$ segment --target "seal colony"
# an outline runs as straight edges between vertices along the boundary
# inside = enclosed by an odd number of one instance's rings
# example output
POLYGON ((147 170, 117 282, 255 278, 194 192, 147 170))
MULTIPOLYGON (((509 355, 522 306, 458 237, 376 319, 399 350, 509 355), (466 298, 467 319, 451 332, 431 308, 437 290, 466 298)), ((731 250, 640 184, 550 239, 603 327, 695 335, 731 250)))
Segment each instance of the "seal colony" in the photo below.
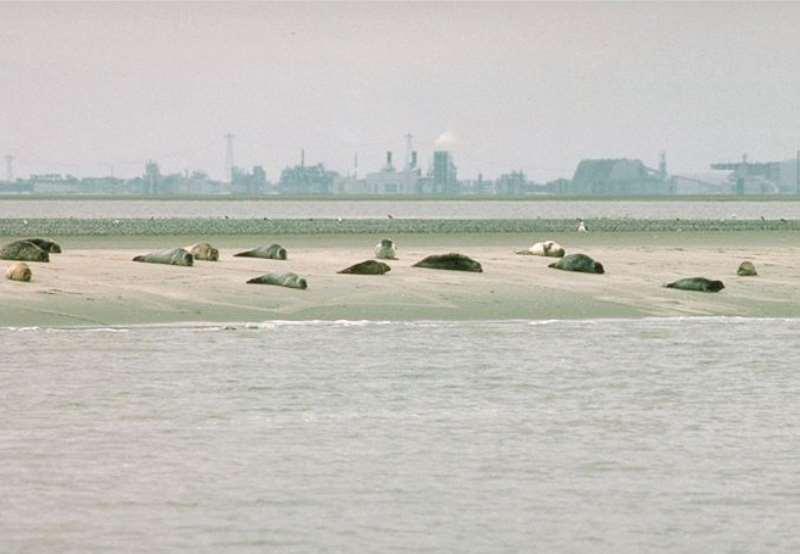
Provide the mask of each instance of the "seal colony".
MULTIPOLYGON (((531 247, 514 254, 555 258, 553 262, 542 260, 541 265, 530 262, 502 265, 514 257, 504 245, 491 258, 497 262, 497 273, 508 272, 511 265, 518 271, 535 271, 536 266, 581 273, 605 274, 606 270, 602 263, 585 254, 566 254, 566 249, 555 241, 547 240, 534 243, 531 247)), ((341 269, 332 266, 336 261, 335 256, 320 256, 325 272, 349 275, 384 275, 393 269, 383 260, 396 259, 397 247, 391 239, 386 238, 375 244, 373 240, 366 244, 374 245, 375 259, 360 261, 341 269)), ((134 262, 191 267, 196 260, 219 261, 220 251, 206 242, 199 242, 183 248, 174 248, 150 252, 133 257, 134 262)), ((410 260, 402 265, 396 281, 400 287, 409 282, 413 273, 401 273, 411 268, 419 268, 484 273, 480 262, 462 253, 429 254, 415 263, 410 260)), ((50 255, 61 252, 60 244, 45 238, 32 238, 13 241, 0 247, 0 258, 23 262, 50 262, 50 255)), ((289 271, 240 278, 239 283, 269 285, 304 290, 308 288, 307 279, 289 271)), ((701 277, 680 278, 669 283, 657 282, 651 285, 680 290, 718 293, 726 288, 722 281, 701 277)), ((287 260, 286 248, 274 243, 238 253, 234 256, 281 260, 287 260)), ((26 263, 16 263, 6 269, 5 274, 8 280, 25 282, 31 281, 33 273, 26 263)), ((736 270, 738 276, 754 276, 758 274, 752 261, 743 261, 736 270)), ((417 274, 427 287, 450 287, 456 283, 434 278, 422 277, 417 274)), ((53 282, 59 277, 46 269, 40 274, 37 270, 37 283, 53 282)), ((204 273, 193 273, 206 280, 212 270, 229 266, 211 264, 204 269, 204 273)), ((314 276, 319 274, 319 267, 305 264, 303 271, 309 271, 314 276)), ((585 288, 570 289, 582 295, 587 290, 599 290, 592 286, 585 288)), ((556 286, 552 276, 543 286, 556 286)), ((350 255, 357 256, 363 245, 352 250, 350 255)), ((649 283, 651 279, 648 273, 639 271, 649 283)), ((521 278, 513 286, 526 286, 521 278)), ((190 282, 180 278, 184 286, 191 286, 190 282)), ((476 286, 464 280, 463 286, 476 286)), ((471 290, 484 290, 479 286, 471 290)), ((493 289, 498 283, 490 283, 493 289)), ((728 273, 734 268, 728 266, 728 273)))

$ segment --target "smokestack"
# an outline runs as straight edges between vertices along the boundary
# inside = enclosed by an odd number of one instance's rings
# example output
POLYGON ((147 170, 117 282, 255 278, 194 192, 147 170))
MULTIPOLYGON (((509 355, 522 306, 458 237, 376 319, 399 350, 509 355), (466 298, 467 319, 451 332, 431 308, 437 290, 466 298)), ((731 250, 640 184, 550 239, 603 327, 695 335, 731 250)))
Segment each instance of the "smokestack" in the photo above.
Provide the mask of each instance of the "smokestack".
POLYGON ((386 154, 386 163, 387 167, 391 167, 392 165, 392 153, 391 151, 387 151, 386 154))
POLYGON ((304 149, 301 149, 301 158, 300 163, 301 167, 304 167, 304 157, 305 159, 304 153, 304 149))
POLYGON ((416 168, 418 161, 418 156, 417 151, 412 151, 411 156, 411 161, 410 165, 411 169, 416 168))

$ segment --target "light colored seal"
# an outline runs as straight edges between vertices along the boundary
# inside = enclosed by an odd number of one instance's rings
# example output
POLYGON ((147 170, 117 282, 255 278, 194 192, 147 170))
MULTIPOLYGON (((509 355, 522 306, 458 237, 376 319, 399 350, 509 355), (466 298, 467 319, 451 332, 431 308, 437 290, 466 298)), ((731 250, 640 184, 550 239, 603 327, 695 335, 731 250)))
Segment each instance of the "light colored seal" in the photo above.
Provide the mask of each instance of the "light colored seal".
POLYGON ((382 239, 381 242, 376 245, 375 250, 375 257, 378 259, 391 259, 393 260, 397 259, 396 254, 397 254, 395 245, 391 239, 382 239))
POLYGON ((749 261, 743 261, 740 265, 737 271, 737 275, 742 276, 757 276, 758 274, 755 267, 753 263, 749 261))
POLYGON ((294 273, 270 273, 248 280, 246 284, 261 284, 274 285, 298 289, 307 289, 307 283, 306 279, 300 277, 294 273))
POLYGON ((464 255, 456 253, 449 253, 441 255, 431 255, 416 263, 412 267, 417 267, 435 269, 464 271, 475 272, 482 272, 482 267, 480 263, 464 255))
POLYGON ((516 254, 521 255, 533 255, 549 257, 563 257, 565 254, 565 249, 557 243, 553 241, 544 241, 542 242, 538 242, 534 244, 526 250, 516 251, 516 254))
POLYGON ((0 259, 30 262, 49 262, 49 253, 32 242, 25 240, 21 240, 7 244, 0 249, 0 259))
POLYGON ((23 239, 28 242, 32 242, 38 246, 42 249, 49 253, 62 253, 62 250, 59 244, 49 240, 40 238, 32 238, 28 239, 23 239))
POLYGON ((385 263, 373 260, 368 260, 353 265, 337 273, 344 274, 379 275, 381 275, 391 270, 390 266, 385 263))
POLYGON ((571 254, 564 257, 557 262, 552 263, 548 267, 567 271, 591 273, 600 274, 604 274, 604 268, 602 264, 583 254, 571 254))
POLYGON ((206 243, 197 243, 184 248, 193 256, 195 260, 208 261, 218 261, 219 257, 219 250, 206 243))
POLYGON ((688 278, 680 279, 671 283, 664 285, 667 288, 673 288, 681 290, 707 292, 717 292, 725 288, 723 282, 718 280, 711 280, 701 277, 695 277, 693 278, 688 278))
POLYGON ((132 261, 147 263, 162 264, 182 266, 193 266, 193 256, 183 248, 177 248, 175 249, 170 249, 138 256, 134 257, 132 261))
POLYGON ((18 262, 11 265, 6 272, 6 278, 13 281, 30 282, 32 275, 32 273, 28 265, 22 262, 18 262))
POLYGON ((287 253, 286 249, 277 244, 272 244, 268 246, 262 246, 246 251, 234 254, 235 257, 251 257, 267 259, 286 260, 287 258, 287 253))

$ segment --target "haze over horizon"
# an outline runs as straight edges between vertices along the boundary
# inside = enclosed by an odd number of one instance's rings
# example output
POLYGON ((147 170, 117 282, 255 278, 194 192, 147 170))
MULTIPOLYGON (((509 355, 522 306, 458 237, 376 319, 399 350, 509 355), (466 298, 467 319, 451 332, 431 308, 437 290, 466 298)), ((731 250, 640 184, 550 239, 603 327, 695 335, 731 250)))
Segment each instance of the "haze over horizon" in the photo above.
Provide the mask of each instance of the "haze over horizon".
POLYGON ((800 145, 800 75, 795 66, 800 4, 30 4, 0 3, 0 155, 14 154, 17 176, 49 172, 95 175, 141 175, 145 159, 158 160, 164 172, 201 169, 220 179, 224 170, 226 133, 235 133, 235 161, 238 166, 264 165, 269 179, 276 180, 282 168, 298 161, 300 148, 305 148, 307 164, 320 162, 344 174, 352 169, 354 153, 359 152, 359 174, 379 169, 389 149, 402 164, 405 133, 411 132, 424 168, 438 136, 449 135, 461 178, 472 178, 480 172, 489 178, 520 168, 536 181, 571 176, 581 158, 631 157, 656 167, 659 150, 666 150, 671 173, 707 172, 710 162, 737 160, 746 152, 752 160, 791 159, 800 145))

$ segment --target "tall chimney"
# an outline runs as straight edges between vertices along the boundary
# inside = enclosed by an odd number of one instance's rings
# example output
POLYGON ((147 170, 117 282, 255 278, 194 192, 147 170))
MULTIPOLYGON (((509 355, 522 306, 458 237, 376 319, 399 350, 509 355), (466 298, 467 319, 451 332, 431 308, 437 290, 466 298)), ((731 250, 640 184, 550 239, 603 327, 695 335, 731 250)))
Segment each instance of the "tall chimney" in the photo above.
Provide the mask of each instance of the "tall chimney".
POLYGON ((391 167, 392 165, 392 153, 391 151, 387 151, 386 154, 386 163, 387 167, 391 167))
POLYGON ((418 160, 418 158, 417 151, 412 151, 411 156, 411 165, 410 163, 411 168, 416 168, 418 160))

